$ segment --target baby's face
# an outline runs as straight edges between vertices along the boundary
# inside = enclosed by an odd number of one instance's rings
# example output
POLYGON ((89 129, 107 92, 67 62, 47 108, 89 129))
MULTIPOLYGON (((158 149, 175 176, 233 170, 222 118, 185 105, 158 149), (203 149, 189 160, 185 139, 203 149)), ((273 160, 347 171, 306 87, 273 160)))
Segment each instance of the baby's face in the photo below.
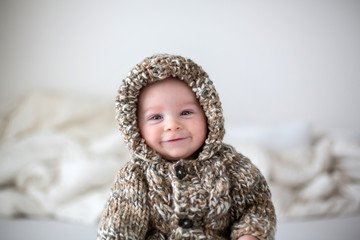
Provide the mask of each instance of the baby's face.
POLYGON ((197 152, 204 142, 207 135, 207 126, 205 114, 196 97, 188 85, 180 80, 173 78, 169 78, 151 84, 142 90, 139 97, 138 108, 138 121, 140 132, 146 143, 150 147, 166 159, 175 161, 181 159, 192 159, 196 157, 197 152))

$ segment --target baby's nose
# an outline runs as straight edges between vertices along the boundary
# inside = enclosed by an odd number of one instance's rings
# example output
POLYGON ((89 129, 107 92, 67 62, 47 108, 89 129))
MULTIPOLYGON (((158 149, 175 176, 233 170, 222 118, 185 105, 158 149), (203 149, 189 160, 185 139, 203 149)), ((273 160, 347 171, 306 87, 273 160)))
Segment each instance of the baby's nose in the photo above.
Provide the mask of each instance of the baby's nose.
POLYGON ((170 118, 166 120, 165 129, 163 130, 168 131, 173 131, 178 130, 182 128, 182 126, 181 122, 174 118, 170 118))

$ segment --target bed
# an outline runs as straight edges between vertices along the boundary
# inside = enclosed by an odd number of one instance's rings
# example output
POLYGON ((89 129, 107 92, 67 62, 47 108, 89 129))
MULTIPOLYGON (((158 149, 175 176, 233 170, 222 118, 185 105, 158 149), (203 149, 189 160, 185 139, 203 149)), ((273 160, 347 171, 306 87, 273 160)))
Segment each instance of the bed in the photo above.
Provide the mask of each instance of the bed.
MULTIPOLYGON (((50 239, 54 240, 73 239, 82 240, 95 239, 96 233, 96 225, 90 224, 72 223, 51 219, 22 219, 13 220, 5 219, 0 220, 0 238, 6 240, 18 240, 22 239, 33 240, 50 239)), ((292 239, 292 240, 315 239, 341 239, 354 240, 359 239, 360 233, 359 225, 360 221, 360 216, 349 216, 347 217, 340 217, 300 220, 294 220, 290 221, 280 220, 278 224, 278 228, 276 234, 276 239, 281 240, 292 239)))
MULTIPOLYGON (((129 158, 126 146, 122 142, 113 114, 113 106, 111 101, 90 96, 57 92, 34 92, 26 95, 9 105, 1 106, 0 133, 0 239, 84 239, 95 238, 97 221, 108 196, 110 187, 116 172, 129 158)), ((260 169, 270 185, 279 221, 277 239, 360 239, 360 169, 360 148, 359 141, 348 135, 329 132, 316 132, 308 122, 290 122, 271 126, 226 126, 227 133, 224 141, 233 145, 237 150, 250 158, 260 169)))

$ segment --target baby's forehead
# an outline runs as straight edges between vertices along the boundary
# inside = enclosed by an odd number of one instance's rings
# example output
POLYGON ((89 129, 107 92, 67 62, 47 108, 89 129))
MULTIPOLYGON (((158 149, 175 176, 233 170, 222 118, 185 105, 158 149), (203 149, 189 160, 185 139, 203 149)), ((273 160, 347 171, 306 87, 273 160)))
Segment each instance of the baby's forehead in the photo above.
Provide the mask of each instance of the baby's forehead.
POLYGON ((142 88, 139 94, 139 100, 138 98, 140 104, 146 104, 147 101, 169 101, 184 100, 180 102, 185 102, 199 104, 199 101, 189 85, 185 82, 179 79, 175 78, 167 78, 163 80, 158 80, 142 88))

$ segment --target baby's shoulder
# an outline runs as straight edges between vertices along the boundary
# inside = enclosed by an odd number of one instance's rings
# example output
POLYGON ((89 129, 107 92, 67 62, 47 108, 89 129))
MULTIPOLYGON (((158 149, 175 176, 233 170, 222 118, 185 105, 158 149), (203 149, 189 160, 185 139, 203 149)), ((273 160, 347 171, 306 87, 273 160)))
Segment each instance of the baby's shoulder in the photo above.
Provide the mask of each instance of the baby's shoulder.
POLYGON ((250 159, 241 153, 236 151, 236 149, 230 145, 224 145, 225 147, 225 152, 224 150, 226 157, 225 164, 227 169, 234 174, 249 175, 257 174, 258 172, 258 168, 252 163, 250 159))
POLYGON ((223 149, 222 147, 224 157, 226 160, 225 162, 229 165, 233 166, 234 165, 238 166, 239 165, 247 164, 251 164, 251 163, 250 159, 246 157, 246 156, 239 152, 232 146, 228 144, 223 144, 223 149))

